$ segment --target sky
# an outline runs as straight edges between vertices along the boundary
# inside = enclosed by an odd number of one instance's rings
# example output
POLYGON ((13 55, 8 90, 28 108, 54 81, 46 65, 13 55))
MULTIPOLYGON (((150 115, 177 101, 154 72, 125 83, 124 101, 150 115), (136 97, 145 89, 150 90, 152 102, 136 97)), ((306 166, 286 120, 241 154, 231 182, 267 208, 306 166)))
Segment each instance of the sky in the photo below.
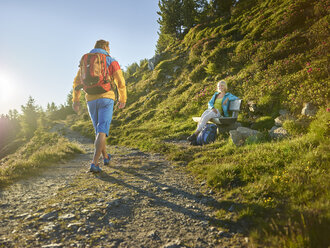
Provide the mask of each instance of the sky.
POLYGON ((47 103, 54 103, 58 106, 66 102, 67 96, 72 88, 72 83, 78 69, 79 60, 83 54, 88 52, 94 47, 96 40, 102 39, 110 41, 110 55, 118 61, 124 71, 128 65, 146 58, 150 59, 154 56, 158 37, 159 26, 157 22, 158 0, 31 0, 0 0, 0 114, 8 114, 9 110, 17 109, 21 114, 21 105, 25 105, 30 95, 34 99, 36 104, 46 109, 47 103))

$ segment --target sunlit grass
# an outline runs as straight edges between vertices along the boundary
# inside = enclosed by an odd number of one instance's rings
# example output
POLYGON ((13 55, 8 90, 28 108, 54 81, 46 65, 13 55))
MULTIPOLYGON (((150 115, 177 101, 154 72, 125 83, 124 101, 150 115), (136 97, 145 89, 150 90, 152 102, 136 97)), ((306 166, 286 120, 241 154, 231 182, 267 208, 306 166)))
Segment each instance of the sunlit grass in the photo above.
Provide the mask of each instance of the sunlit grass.
POLYGON ((1 162, 0 171, 0 187, 8 184, 18 179, 28 176, 37 172, 37 170, 53 163, 58 163, 73 156, 74 154, 83 152, 81 148, 76 144, 70 142, 65 138, 55 133, 49 133, 42 131, 37 131, 31 140, 13 154, 8 156, 0 161, 1 162))

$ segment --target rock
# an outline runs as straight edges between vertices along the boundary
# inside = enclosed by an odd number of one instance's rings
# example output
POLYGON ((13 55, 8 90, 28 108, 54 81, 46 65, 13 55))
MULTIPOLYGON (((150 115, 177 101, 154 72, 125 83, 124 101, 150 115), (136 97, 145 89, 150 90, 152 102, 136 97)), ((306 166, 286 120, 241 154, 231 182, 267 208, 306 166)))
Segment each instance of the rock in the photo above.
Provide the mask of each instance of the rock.
POLYGON ((147 237, 153 239, 153 240, 160 239, 158 235, 158 232, 155 230, 151 231, 147 234, 147 237))
POLYGON ((311 116, 315 116, 317 111, 317 108, 311 103, 305 103, 303 108, 301 112, 302 115, 311 116))
POLYGON ((172 190, 168 187, 162 187, 161 190, 164 191, 168 192, 172 190))
POLYGON ((58 244, 54 243, 55 244, 44 245, 40 247, 45 248, 58 248, 63 247, 63 244, 61 243, 58 244))
POLYGON ((30 213, 22 213, 24 214, 17 215, 16 218, 24 218, 30 215, 28 214, 30 213))
POLYGON ((238 127, 236 130, 245 138, 247 138, 251 136, 255 136, 260 134, 260 132, 259 131, 244 127, 238 127))
POLYGON ((56 225, 53 223, 49 223, 49 225, 43 227, 42 231, 47 232, 45 233, 52 232, 56 227, 57 229, 58 225, 56 225))
POLYGON ((177 240, 170 242, 166 244, 163 246, 161 247, 164 248, 180 248, 182 247, 181 242, 180 240, 177 240))
POLYGON ((228 211, 233 212, 235 210, 234 205, 231 205, 229 209, 228 210, 228 211))
POLYGON ((58 214, 58 211, 53 211, 48 213, 47 213, 40 216, 40 219, 50 221, 48 220, 52 220, 56 218, 57 218, 58 214))
POLYGON ((254 112, 253 113, 257 112, 257 107, 256 103, 252 101, 249 101, 247 102, 250 112, 254 112))
POLYGON ((118 207, 120 204, 119 200, 120 201, 119 199, 114 199, 116 200, 113 200, 109 202, 107 202, 107 207, 109 208, 114 207, 118 207))
POLYGON ((73 214, 67 214, 59 216, 59 218, 57 219, 64 220, 70 220, 75 218, 75 215, 73 214))
POLYGON ((219 237, 224 237, 226 233, 225 231, 219 231, 218 234, 219 237))
POLYGON ((281 127, 286 120, 294 120, 296 119, 292 116, 288 114, 284 115, 281 115, 277 117, 274 121, 276 126, 279 127, 281 127))
POLYGON ((237 130, 233 130, 229 132, 230 136, 231 139, 236 146, 240 146, 244 144, 245 140, 240 134, 237 130))
POLYGON ((284 138, 288 136, 288 134, 287 130, 286 130, 282 127, 273 126, 271 130, 269 130, 269 134, 272 139, 280 139, 284 138))
POLYGON ((235 145, 238 146, 239 146, 243 145, 246 139, 251 136, 256 137, 261 134, 259 131, 251 129, 244 127, 239 127, 235 130, 233 130, 228 133, 230 133, 230 137, 235 145))
POLYGON ((71 223, 67 225, 67 228, 69 229, 73 228, 71 229, 77 229, 84 224, 80 222, 75 222, 77 223, 71 223))

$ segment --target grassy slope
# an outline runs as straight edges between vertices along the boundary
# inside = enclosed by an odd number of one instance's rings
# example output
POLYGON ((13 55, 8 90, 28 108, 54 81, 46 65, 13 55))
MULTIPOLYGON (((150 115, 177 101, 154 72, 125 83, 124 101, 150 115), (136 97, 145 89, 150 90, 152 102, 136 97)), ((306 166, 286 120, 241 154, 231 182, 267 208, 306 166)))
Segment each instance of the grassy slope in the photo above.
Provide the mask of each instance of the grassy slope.
POLYGON ((32 139, 20 148, 14 153, 0 160, 1 165, 0 170, 0 187, 7 185, 13 181, 35 173, 38 169, 53 163, 55 163, 67 158, 77 153, 81 153, 82 151, 78 146, 70 142, 66 139, 55 133, 50 133, 43 131, 37 131, 32 139))
MULTIPOLYGON (((293 247, 322 247, 328 242, 326 234, 329 230, 329 113, 325 111, 329 96, 329 75, 327 57, 329 46, 329 0, 294 1, 276 0, 256 1, 248 0, 242 5, 238 5, 234 10, 231 19, 221 18, 210 23, 197 25, 185 36, 184 40, 171 45, 161 56, 161 60, 153 71, 148 70, 147 62, 142 60, 137 71, 127 79, 129 101, 125 110, 115 112, 109 143, 126 145, 152 151, 163 152, 171 160, 187 164, 189 169, 211 186, 224 194, 224 205, 234 204, 240 217, 239 222, 248 229, 255 243, 293 247), (184 139, 196 128, 190 117, 202 114, 215 88, 215 82, 220 79, 226 79, 229 83, 230 92, 242 98, 244 102, 253 101, 258 105, 260 119, 275 119, 280 108, 286 108, 296 115, 300 112, 304 102, 313 102, 321 109, 309 132, 305 130, 295 130, 296 137, 278 142, 265 142, 237 148, 223 134, 214 144, 203 147, 191 147, 186 149, 163 141, 184 139)), ((245 125, 250 126, 258 116, 250 117, 245 104, 239 118, 245 125)), ((90 121, 82 121, 78 124, 92 131, 90 121)), ((219 219, 228 213, 219 211, 219 219)), ((308 125, 314 118, 307 120, 308 125)))

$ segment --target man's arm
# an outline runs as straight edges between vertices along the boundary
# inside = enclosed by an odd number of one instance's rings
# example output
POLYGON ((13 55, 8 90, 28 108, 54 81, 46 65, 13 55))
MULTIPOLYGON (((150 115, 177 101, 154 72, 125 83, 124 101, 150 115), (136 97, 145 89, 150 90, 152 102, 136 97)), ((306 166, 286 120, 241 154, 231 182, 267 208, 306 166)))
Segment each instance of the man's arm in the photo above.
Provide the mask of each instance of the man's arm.
POLYGON ((126 104, 127 98, 127 94, 125 80, 121 69, 117 70, 113 74, 115 82, 117 86, 119 95, 118 102, 118 104, 117 104, 119 108, 124 108, 126 104))
POLYGON ((73 102, 72 107, 75 112, 78 113, 80 109, 80 97, 81 93, 80 89, 78 90, 76 90, 76 87, 81 84, 80 73, 80 68, 73 82, 73 92, 72 96, 73 96, 72 100, 73 102))

